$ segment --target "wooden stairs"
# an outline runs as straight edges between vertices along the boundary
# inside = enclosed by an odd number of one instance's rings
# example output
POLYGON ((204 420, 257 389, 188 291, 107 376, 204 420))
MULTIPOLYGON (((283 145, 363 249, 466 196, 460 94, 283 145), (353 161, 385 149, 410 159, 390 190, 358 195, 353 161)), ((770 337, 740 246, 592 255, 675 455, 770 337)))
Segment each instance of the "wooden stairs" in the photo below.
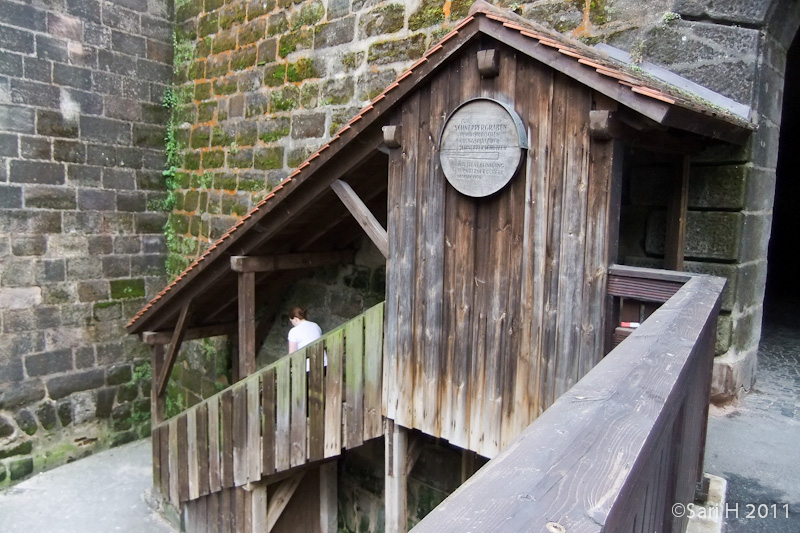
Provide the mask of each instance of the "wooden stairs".
POLYGON ((382 399, 383 347, 383 302, 327 334, 317 342, 259 370, 241 381, 153 428, 153 483, 176 508, 186 504, 186 531, 271 531, 311 463, 323 465, 324 461, 339 456, 343 450, 360 446, 366 441, 383 435, 382 399))

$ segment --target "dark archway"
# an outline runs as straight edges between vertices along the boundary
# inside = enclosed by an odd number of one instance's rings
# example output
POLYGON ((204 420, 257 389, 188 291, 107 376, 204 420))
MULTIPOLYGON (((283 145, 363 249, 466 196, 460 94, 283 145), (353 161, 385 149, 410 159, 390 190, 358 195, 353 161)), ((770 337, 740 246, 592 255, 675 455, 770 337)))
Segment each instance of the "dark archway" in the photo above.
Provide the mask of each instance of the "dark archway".
POLYGON ((769 317, 778 317, 790 311, 800 309, 800 242, 797 235, 800 230, 800 211, 797 204, 800 199, 800 139, 800 37, 795 37, 787 55, 781 129, 771 236, 769 248, 766 298, 765 309, 769 317))

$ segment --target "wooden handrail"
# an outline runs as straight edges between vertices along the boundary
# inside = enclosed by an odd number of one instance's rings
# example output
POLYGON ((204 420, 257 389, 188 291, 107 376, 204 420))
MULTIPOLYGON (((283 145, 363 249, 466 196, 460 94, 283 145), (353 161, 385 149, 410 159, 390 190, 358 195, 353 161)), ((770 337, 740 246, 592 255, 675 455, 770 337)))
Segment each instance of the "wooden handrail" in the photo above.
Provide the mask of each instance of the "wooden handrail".
POLYGON ((671 531, 677 518, 670 512, 672 504, 693 502, 695 484, 701 472, 717 315, 725 279, 705 276, 690 277, 674 296, 537 419, 519 437, 419 523, 413 532, 512 531, 671 531))
POLYGON ((359 446, 366 440, 382 436, 381 401, 383 347, 383 302, 324 335, 321 339, 257 371, 239 382, 153 428, 154 477, 157 488, 176 505, 227 488, 245 486, 316 461, 338 456, 342 450, 359 446))

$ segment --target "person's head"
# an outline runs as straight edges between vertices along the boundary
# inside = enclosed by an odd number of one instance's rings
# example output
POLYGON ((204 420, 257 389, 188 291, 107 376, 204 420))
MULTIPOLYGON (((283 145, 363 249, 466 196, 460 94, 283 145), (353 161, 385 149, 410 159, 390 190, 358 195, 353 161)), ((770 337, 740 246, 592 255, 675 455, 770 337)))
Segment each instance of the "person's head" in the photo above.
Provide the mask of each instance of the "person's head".
POLYGON ((307 309, 296 306, 289 310, 289 319, 292 325, 295 326, 301 321, 306 320, 307 309))

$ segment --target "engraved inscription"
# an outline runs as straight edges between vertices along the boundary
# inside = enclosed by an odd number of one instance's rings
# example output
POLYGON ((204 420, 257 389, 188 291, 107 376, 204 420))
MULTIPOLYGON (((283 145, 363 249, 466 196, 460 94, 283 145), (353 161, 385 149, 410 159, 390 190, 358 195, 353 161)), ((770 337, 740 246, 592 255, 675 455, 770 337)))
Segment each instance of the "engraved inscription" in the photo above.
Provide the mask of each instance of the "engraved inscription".
POLYGON ((517 123, 507 109, 497 102, 486 99, 479 99, 467 103, 458 109, 448 120, 443 131, 440 144, 440 159, 445 176, 455 189, 466 195, 476 197, 487 196, 496 192, 506 185, 514 175, 520 163, 522 152, 517 123))

